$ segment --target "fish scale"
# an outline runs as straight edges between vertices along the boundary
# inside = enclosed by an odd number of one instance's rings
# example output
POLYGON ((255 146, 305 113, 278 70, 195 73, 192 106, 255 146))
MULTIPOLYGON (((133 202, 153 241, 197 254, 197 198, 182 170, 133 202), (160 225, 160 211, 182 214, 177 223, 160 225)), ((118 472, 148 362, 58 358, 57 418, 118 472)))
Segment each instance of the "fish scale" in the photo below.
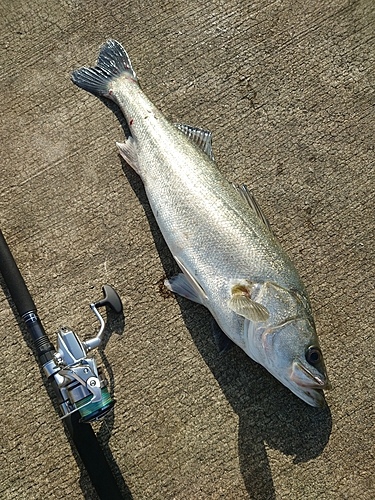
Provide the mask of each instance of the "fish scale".
POLYGON ((117 41, 110 40, 102 47, 96 68, 82 68, 73 72, 72 81, 81 88, 114 101, 124 113, 131 133, 126 142, 118 145, 121 154, 130 166, 134 168, 143 181, 149 202, 163 236, 182 272, 166 281, 169 289, 208 308, 217 322, 216 335, 220 331, 243 349, 252 359, 261 364, 291 391, 310 405, 323 406, 325 401, 322 389, 330 388, 306 290, 294 266, 270 229, 268 222, 252 195, 246 189, 231 185, 220 172, 213 159, 210 132, 185 125, 173 125, 153 105, 141 89, 127 53, 117 41))

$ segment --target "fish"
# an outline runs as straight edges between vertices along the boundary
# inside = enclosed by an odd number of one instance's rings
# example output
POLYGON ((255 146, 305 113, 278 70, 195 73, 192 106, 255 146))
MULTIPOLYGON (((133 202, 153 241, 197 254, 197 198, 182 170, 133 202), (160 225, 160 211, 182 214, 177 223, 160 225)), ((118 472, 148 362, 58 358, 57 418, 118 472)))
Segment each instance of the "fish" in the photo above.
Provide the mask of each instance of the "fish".
POLYGON ((142 91, 128 55, 120 42, 110 39, 101 47, 96 67, 76 69, 71 75, 72 83, 97 96, 108 98, 119 106, 131 132, 124 143, 116 143, 120 154, 141 178, 153 213, 162 234, 181 272, 165 281, 167 288, 176 294, 205 306, 214 317, 216 337, 225 351, 229 344, 236 344, 253 360, 261 365, 299 398, 311 406, 322 407, 326 404, 323 390, 331 388, 316 330, 311 306, 306 289, 295 267, 274 234, 268 221, 252 193, 243 185, 232 184, 222 174, 216 164, 212 149, 212 133, 205 129, 183 124, 172 124, 152 103, 142 91))

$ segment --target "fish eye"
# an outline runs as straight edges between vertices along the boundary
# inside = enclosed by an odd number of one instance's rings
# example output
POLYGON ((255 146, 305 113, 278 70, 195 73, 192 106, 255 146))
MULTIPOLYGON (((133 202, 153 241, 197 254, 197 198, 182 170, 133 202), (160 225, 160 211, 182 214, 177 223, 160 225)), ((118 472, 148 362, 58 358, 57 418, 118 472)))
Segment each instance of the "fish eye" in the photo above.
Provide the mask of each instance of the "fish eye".
POLYGON ((307 350, 305 354, 305 355, 307 362, 313 365, 318 363, 322 358, 322 354, 320 349, 319 348, 314 346, 310 346, 307 350))

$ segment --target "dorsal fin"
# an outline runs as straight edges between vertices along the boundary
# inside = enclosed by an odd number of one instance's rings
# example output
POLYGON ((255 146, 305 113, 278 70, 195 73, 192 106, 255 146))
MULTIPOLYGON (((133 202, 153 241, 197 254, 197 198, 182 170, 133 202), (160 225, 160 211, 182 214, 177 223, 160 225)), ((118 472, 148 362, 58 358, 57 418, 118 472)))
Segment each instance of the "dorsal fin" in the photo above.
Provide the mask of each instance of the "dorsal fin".
POLYGON ((212 151, 212 134, 210 131, 187 125, 183 124, 174 124, 178 129, 186 135, 208 155, 210 159, 214 161, 214 157, 212 151))
POLYGON ((271 227, 268 220, 261 209, 256 200, 254 196, 248 189, 245 185, 240 186, 233 183, 232 185, 241 196, 248 204, 258 217, 272 234, 273 234, 271 227))

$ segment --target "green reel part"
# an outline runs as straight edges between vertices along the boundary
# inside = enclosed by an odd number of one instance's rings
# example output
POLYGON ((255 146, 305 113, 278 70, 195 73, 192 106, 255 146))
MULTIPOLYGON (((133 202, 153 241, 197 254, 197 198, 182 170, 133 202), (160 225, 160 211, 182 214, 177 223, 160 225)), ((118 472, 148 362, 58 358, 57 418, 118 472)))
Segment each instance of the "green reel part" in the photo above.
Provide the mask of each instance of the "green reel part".
POLYGON ((76 406, 80 413, 81 417, 80 422, 85 423, 89 423, 95 421, 101 420, 113 409, 115 402, 110 395, 107 387, 103 387, 101 391, 102 397, 101 401, 93 403, 88 402, 94 397, 90 395, 77 402, 76 401, 76 406))

